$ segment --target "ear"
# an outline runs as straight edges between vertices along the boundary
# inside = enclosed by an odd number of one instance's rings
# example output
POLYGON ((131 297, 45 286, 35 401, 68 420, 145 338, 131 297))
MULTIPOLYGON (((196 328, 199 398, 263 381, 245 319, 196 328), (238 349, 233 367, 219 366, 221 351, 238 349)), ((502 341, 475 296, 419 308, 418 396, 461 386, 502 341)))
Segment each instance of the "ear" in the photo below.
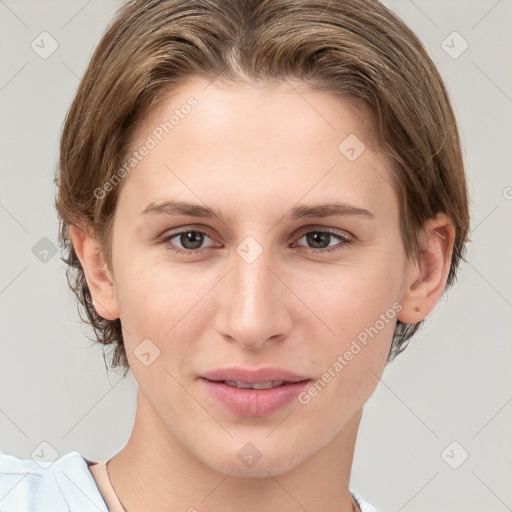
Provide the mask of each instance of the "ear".
POLYGON ((94 306, 98 315, 108 320, 114 320, 120 317, 119 311, 112 274, 106 263, 100 246, 93 234, 84 226, 70 225, 69 230, 71 239, 77 256, 80 261, 85 274, 86 281, 90 290, 94 306))
POLYGON ((439 214, 436 218, 428 220, 425 224, 420 235, 420 243, 423 250, 418 257, 410 261, 401 300, 402 309, 397 319, 404 323, 417 323, 423 320, 432 310, 440 298, 444 290, 450 268, 455 235, 455 229, 450 219, 443 214, 439 214))

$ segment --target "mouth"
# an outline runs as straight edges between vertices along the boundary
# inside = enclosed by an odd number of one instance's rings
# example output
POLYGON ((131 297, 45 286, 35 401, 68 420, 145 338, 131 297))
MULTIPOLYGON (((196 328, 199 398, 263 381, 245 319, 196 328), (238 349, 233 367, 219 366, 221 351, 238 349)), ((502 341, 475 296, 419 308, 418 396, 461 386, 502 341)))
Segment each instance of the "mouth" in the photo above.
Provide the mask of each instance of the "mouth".
POLYGON ((225 385, 241 389, 263 390, 268 389, 290 385, 294 384, 298 382, 304 382, 310 379, 307 379, 296 381, 287 381, 279 380, 275 381, 259 382, 252 383, 248 382, 229 380, 223 380, 215 381, 207 379, 211 382, 226 384, 225 385))
POLYGON ((265 367, 254 369, 237 366, 224 368, 203 373, 200 377, 213 382, 222 382, 228 385, 245 389, 251 388, 256 389, 266 389, 270 387, 276 387, 290 383, 294 383, 309 380, 309 377, 281 368, 265 367))
POLYGON ((250 383, 235 381, 233 385, 225 381, 212 381, 205 379, 200 379, 204 384, 206 393, 225 410, 238 416, 245 416, 260 417, 269 415, 292 404, 297 399, 298 395, 306 389, 312 380, 305 380, 294 382, 273 381, 262 383, 250 383))

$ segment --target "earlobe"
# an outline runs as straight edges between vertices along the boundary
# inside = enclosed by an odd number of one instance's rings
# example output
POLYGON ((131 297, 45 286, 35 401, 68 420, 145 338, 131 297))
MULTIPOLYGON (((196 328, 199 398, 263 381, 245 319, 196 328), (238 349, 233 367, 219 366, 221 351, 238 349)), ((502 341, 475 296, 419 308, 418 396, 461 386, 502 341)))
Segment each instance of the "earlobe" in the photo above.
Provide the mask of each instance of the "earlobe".
POLYGON ((99 244, 92 234, 85 227, 73 225, 69 227, 70 236, 77 256, 81 263, 96 311, 100 316, 108 320, 114 320, 119 318, 119 312, 113 278, 104 257, 103 253, 99 244))
POLYGON ((397 318, 404 323, 417 323, 423 320, 433 309, 444 291, 450 267, 455 235, 455 229, 452 222, 444 215, 440 215, 426 222, 422 231, 420 238, 423 250, 414 261, 411 261, 401 300, 402 308, 397 318))

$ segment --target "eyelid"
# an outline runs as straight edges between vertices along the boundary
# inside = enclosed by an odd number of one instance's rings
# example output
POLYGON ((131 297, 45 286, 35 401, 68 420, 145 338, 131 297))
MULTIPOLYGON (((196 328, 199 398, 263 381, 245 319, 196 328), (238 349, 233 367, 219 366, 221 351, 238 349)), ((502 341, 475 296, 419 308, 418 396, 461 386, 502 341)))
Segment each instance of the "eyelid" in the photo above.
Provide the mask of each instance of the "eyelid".
POLYGON ((202 225, 185 225, 174 228, 169 229, 165 231, 157 237, 159 239, 166 238, 180 234, 184 232, 191 232, 191 231, 203 233, 212 238, 217 237, 209 227, 202 225))
POLYGON ((337 228, 329 228, 331 227, 312 225, 314 226, 307 226, 302 228, 299 232, 301 234, 297 237, 300 238, 306 234, 312 232, 326 232, 343 238, 348 241, 355 241, 356 237, 351 233, 345 230, 337 228))
MULTIPOLYGON (((175 237, 184 233, 191 232, 201 233, 214 241, 214 238, 208 230, 204 228, 194 227, 186 227, 177 228, 174 230, 164 232, 160 237, 158 237, 159 242, 171 244, 170 240, 175 237)), ((188 249, 176 247, 177 251, 187 252, 186 251, 198 253, 206 249, 218 246, 214 244, 207 247, 202 247, 198 249, 188 249)))

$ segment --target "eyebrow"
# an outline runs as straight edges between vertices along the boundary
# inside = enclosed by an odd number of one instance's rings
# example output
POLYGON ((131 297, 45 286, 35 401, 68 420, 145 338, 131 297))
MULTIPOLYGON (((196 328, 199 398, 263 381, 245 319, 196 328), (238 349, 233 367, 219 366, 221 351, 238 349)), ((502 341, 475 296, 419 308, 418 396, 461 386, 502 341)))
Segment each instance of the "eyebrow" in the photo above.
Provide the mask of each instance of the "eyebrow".
MULTIPOLYGON (((367 209, 361 208, 351 204, 342 202, 330 202, 330 203, 311 205, 300 205, 293 207, 285 216, 293 220, 298 220, 304 218, 320 218, 332 216, 359 216, 374 219, 375 215, 367 209)), ((207 206, 179 201, 171 200, 151 203, 138 215, 158 215, 175 216, 182 215, 184 216, 217 219, 226 222, 224 215, 215 209, 207 206)))

